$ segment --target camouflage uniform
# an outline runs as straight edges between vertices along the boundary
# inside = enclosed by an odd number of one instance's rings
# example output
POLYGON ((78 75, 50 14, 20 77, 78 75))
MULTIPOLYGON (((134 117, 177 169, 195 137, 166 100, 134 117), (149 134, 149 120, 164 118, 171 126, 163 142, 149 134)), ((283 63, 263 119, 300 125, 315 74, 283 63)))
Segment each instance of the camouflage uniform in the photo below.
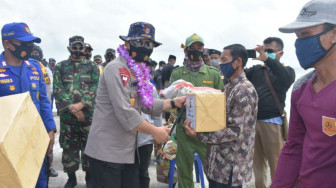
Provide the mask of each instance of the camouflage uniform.
POLYGON ((79 62, 74 62, 69 59, 57 64, 54 70, 54 80, 53 84, 56 103, 58 105, 60 114, 60 145, 63 149, 62 158, 62 162, 65 172, 72 173, 78 170, 80 160, 79 155, 79 151, 81 151, 82 167, 83 171, 87 171, 89 166, 86 156, 83 156, 88 134, 92 119, 94 102, 99 78, 99 71, 96 66, 90 60, 82 60, 79 62), (78 121, 76 117, 68 110, 69 106, 82 101, 87 106, 82 109, 85 116, 85 121, 83 122, 78 121))

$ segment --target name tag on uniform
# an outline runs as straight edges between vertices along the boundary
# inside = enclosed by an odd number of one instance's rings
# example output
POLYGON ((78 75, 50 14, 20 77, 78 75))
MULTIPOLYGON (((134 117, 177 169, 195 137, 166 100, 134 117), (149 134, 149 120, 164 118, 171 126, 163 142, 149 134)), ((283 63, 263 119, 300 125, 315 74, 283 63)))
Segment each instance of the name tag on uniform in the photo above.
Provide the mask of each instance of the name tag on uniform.
POLYGON ((213 81, 209 81, 203 80, 203 83, 208 84, 213 84, 213 81))

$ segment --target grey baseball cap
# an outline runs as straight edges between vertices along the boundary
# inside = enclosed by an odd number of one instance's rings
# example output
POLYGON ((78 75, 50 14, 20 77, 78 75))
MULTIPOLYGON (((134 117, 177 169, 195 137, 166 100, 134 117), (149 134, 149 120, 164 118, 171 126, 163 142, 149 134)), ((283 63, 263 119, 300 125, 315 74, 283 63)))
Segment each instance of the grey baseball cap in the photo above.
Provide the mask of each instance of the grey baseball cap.
POLYGON ((304 5, 304 6, 301 10, 296 20, 296 21, 293 22, 289 24, 279 28, 279 31, 285 33, 292 33, 296 31, 297 30, 314 26, 326 23, 335 24, 336 24, 336 1, 334 0, 313 0, 304 5))

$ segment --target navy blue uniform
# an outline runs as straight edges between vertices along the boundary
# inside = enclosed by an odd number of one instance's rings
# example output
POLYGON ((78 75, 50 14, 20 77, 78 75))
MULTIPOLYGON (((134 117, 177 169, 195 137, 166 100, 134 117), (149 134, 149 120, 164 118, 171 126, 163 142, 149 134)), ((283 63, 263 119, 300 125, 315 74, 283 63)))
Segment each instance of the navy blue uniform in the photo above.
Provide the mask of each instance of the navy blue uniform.
MULTIPOLYGON (((4 52, 0 56, 0 97, 5 96, 22 93, 29 91, 32 99, 42 119, 46 129, 48 132, 56 129, 56 125, 54 121, 50 103, 49 102, 46 92, 46 86, 43 80, 43 75, 39 63, 31 59, 23 61, 20 71, 14 70, 14 67, 10 66, 6 61, 4 57, 4 52)), ((36 187, 41 188, 45 188, 47 183, 46 159, 41 169, 41 170, 36 187)))

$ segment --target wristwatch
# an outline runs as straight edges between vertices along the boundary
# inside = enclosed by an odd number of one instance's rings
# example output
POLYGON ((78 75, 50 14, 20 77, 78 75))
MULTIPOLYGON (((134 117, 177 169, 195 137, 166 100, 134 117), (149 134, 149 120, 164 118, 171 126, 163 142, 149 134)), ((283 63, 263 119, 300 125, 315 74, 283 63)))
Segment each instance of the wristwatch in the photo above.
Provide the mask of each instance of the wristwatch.
POLYGON ((171 105, 172 108, 176 108, 176 106, 174 100, 175 99, 171 99, 170 101, 171 105))

